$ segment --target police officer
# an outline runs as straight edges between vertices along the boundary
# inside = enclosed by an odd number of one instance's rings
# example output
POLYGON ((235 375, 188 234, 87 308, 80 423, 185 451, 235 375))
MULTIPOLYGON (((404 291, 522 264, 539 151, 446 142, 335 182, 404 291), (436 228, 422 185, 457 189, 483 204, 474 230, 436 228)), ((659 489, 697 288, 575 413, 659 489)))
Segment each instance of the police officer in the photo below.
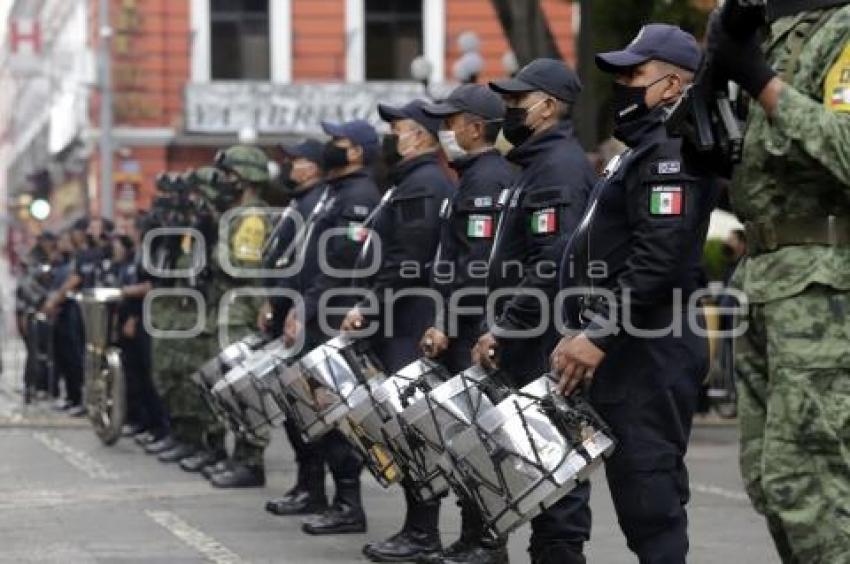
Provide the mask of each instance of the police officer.
MULTIPOLYGON (((329 229, 342 229, 348 235, 331 237, 321 259, 337 270, 352 270, 364 243, 360 234, 363 224, 380 199, 379 191, 367 167, 374 161, 378 153, 378 138, 374 129, 365 119, 339 123, 322 122, 323 131, 332 138, 325 145, 322 159, 326 168, 327 180, 330 187, 329 195, 314 223, 313 236, 306 242, 304 276, 298 276, 298 291, 304 296, 304 319, 298 318, 297 309, 291 309, 286 319, 284 333, 286 341, 292 345, 300 332, 305 330, 305 349, 309 350, 331 337, 321 326, 333 326, 330 319, 322 325, 319 316, 325 314, 319 307, 323 295, 335 289, 348 286, 350 280, 319 271, 318 237, 329 229)), ((363 466, 362 458, 339 430, 332 430, 319 440, 318 447, 323 454, 333 478, 336 491, 331 506, 324 512, 305 521, 301 529, 307 534, 318 535, 365 532, 367 525, 361 499, 360 476, 363 466)), ((333 307, 341 307, 340 301, 333 299, 327 303, 333 307)))
MULTIPOLYGON (((290 161, 290 179, 293 184, 293 192, 288 212, 296 214, 302 222, 298 223, 287 214, 275 228, 270 245, 274 246, 266 260, 268 267, 288 267, 300 257, 303 262, 294 274, 275 280, 273 285, 300 293, 318 273, 317 259, 314 246, 312 254, 307 252, 307 238, 311 233, 331 190, 323 177, 323 144, 315 140, 307 140, 299 144, 282 148, 284 154, 290 161)), ((321 513, 327 508, 325 485, 324 459, 321 450, 317 444, 305 442, 294 420, 288 419, 283 423, 287 437, 295 453, 297 472, 297 483, 281 498, 268 501, 265 506, 267 511, 279 516, 321 513)), ((261 326, 277 337, 282 336, 284 322, 293 304, 290 298, 281 297, 271 299, 267 309, 272 313, 271 321, 260 319, 261 326)))
POLYGON ((726 23, 716 20, 709 33, 709 47, 721 77, 736 81, 752 98, 744 143, 743 162, 735 173, 729 195, 735 212, 745 222, 749 255, 738 268, 732 283, 747 294, 749 330, 737 340, 738 412, 741 434, 741 470, 752 504, 764 516, 783 562, 847 562, 850 551, 850 424, 847 414, 850 400, 850 353, 847 345, 850 326, 850 185, 850 9, 847 0, 767 0, 765 13, 757 6, 746 7, 743 19, 770 22, 764 53, 752 26, 745 35, 730 32, 726 23))
MULTIPOLYGON (((490 369, 498 368, 513 386, 520 387, 548 370, 548 355, 556 339, 553 322, 544 323, 549 317, 540 294, 548 298, 556 293, 558 264, 566 239, 577 226, 595 178, 592 168, 574 134, 570 113, 582 86, 575 73, 561 61, 539 58, 525 66, 514 78, 490 83, 491 88, 502 95, 506 108, 503 135, 514 147, 506 157, 522 170, 502 200, 503 207, 488 269, 487 291, 508 290, 513 296, 495 303, 495 323, 478 341, 472 353, 474 362, 490 369)), ((558 543, 564 562, 575 561, 589 535, 590 519, 587 503, 589 487, 580 486, 557 504, 532 521, 531 553, 536 559, 548 544, 558 543)))
MULTIPOLYGON (((442 148, 459 176, 459 185, 448 206, 441 212, 440 247, 433 269, 432 284, 444 297, 445 307, 438 315, 438 324, 428 329, 422 339, 421 346, 426 355, 440 360, 453 375, 471 366, 470 352, 479 337, 486 297, 486 265, 491 251, 499 208, 498 204, 500 193, 512 183, 514 169, 493 146, 502 123, 504 105, 500 97, 484 85, 462 85, 453 91, 445 101, 425 107, 425 113, 442 120, 442 128, 439 133, 442 148), (464 298, 452 301, 452 296, 464 292, 464 298), (459 315, 458 311, 472 311, 477 313, 459 315)), ((508 561, 505 546, 496 544, 486 534, 475 502, 457 491, 462 518, 460 539, 428 561, 453 563, 457 562, 492 563, 508 561)))
MULTIPOLYGON (((439 242, 439 211, 453 195, 454 185, 440 159, 440 145, 438 137, 441 120, 424 113, 425 102, 416 100, 402 107, 378 104, 379 116, 392 126, 392 160, 400 159, 390 172, 394 187, 369 225, 370 237, 380 239, 380 253, 375 257, 380 265, 375 275, 356 283, 369 296, 348 312, 341 326, 343 331, 355 331, 366 324, 368 307, 377 306, 369 316, 379 320, 379 329, 369 341, 388 373, 396 371, 418 358, 418 343, 423 333, 433 323, 434 305, 432 298, 422 295, 409 295, 396 299, 390 297, 388 293, 404 289, 428 289, 430 267, 439 242), (387 334, 388 319, 392 320, 393 334, 387 334)), ((402 481, 407 506, 405 519, 400 532, 381 542, 368 543, 363 550, 365 555, 374 561, 414 560, 418 557, 436 552, 441 547, 438 528, 440 500, 421 502, 413 493, 415 484, 406 476, 402 481)), ((359 266, 371 264, 371 252, 377 248, 370 242, 359 266)))
MULTIPOLYGON (((672 25, 650 23, 625 50, 598 54, 595 62, 601 70, 614 75, 615 136, 630 148, 607 168, 605 176, 594 189, 588 211, 567 248, 562 271, 564 287, 586 292, 572 309, 573 326, 581 330, 561 340, 552 355, 552 370, 560 377, 559 388, 569 395, 585 382, 591 382, 590 399, 619 442, 614 453, 606 462, 607 479, 619 521, 629 547, 642 562, 685 562, 688 548, 686 505, 690 493, 684 459, 701 383, 708 369, 708 345, 701 327, 694 327, 700 313, 690 311, 691 297, 701 286, 700 265, 710 214, 715 204, 717 191, 713 176, 682 159, 682 140, 670 138, 663 123, 671 106, 677 102, 701 61, 701 51, 693 36, 672 25)), ((556 552, 546 550, 539 562, 562 562, 556 552)))

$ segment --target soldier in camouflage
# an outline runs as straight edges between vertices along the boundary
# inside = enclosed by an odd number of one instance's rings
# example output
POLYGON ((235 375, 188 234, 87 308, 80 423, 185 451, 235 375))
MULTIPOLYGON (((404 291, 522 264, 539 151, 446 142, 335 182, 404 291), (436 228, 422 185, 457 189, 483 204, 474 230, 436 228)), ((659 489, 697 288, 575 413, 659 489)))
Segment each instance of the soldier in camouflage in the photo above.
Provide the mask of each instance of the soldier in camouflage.
MULTIPOLYGON (((256 322, 263 300, 257 296, 241 296, 228 299, 226 312, 221 299, 230 291, 239 287, 262 287, 258 280, 236 276, 222 265, 225 255, 232 268, 257 269, 261 267, 262 251, 270 229, 267 217, 260 208, 267 206, 258 195, 270 183, 269 158, 260 148, 247 146, 234 146, 217 154, 215 166, 219 174, 215 188, 219 191, 238 194, 238 198, 230 209, 227 229, 219 232, 228 234, 227 240, 219 240, 210 265, 210 279, 207 292, 207 319, 215 336, 217 347, 215 353, 223 346, 242 339, 256 331, 256 322)), ((213 486, 223 488, 246 487, 258 487, 265 484, 263 455, 269 438, 250 436, 236 432, 234 451, 231 458, 205 472, 213 486)))
POLYGON ((711 25, 708 44, 720 71, 753 97, 746 131, 743 163, 737 171, 730 194, 734 210, 746 224, 749 254, 736 271, 733 283, 747 294, 749 330, 736 341, 742 474, 754 507, 765 516, 782 562, 829 563, 850 562, 850 6, 848 0, 768 0, 763 16, 771 26, 763 47, 754 39, 735 39, 719 20, 711 25))

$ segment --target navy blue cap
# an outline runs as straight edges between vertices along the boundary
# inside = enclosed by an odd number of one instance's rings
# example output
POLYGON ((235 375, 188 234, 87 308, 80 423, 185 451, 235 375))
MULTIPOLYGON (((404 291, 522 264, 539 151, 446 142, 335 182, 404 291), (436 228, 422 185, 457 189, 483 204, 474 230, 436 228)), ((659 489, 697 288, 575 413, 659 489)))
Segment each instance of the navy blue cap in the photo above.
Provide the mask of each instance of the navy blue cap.
POLYGON ((378 145, 378 136, 373 126, 365 120, 353 120, 351 121, 337 124, 325 121, 321 122, 322 129, 328 135, 332 137, 349 139, 353 144, 362 146, 365 148, 378 145))
POLYGON ((427 104, 425 101, 417 99, 401 107, 396 107, 378 103, 378 112, 381 119, 388 123, 395 121, 406 119, 412 120, 424 127, 428 132, 437 138, 441 125, 442 119, 426 114, 424 109, 427 104))
POLYGON ((623 69, 640 65, 651 60, 656 60, 666 62, 690 71, 696 71, 701 63, 702 52, 695 38, 690 34, 676 26, 665 24, 648 24, 643 27, 633 41, 623 50, 597 54, 595 59, 598 68, 604 72, 615 73, 619 72, 623 69))
POLYGON ((323 158, 324 146, 320 141, 309 139, 290 147, 282 145, 281 149, 285 155, 293 159, 298 158, 303 158, 317 164, 320 168, 323 167, 323 158))
POLYGON ((433 117, 444 118, 448 116, 463 112, 474 114, 488 120, 502 119, 504 115, 504 104, 501 97, 485 86, 476 84, 465 84, 456 88, 446 99, 433 104, 427 104, 423 109, 425 113, 433 117))
POLYGON ((582 84, 577 74, 561 60, 545 58, 541 58, 533 61, 525 66, 512 78, 494 81, 488 83, 491 89, 501 94, 516 94, 537 91, 542 91, 562 101, 570 103, 575 102, 582 89, 582 84))

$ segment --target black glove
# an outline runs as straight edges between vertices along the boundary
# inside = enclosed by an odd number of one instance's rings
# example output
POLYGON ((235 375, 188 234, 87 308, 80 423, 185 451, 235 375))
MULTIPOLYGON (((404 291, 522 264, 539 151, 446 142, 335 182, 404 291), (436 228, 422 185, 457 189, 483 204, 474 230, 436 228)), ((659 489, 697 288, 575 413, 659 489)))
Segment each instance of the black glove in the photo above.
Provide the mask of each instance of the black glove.
POLYGON ((769 81, 776 76, 776 72, 768 64, 755 35, 745 40, 735 40, 723 26, 716 11, 710 18, 708 30, 708 53, 714 66, 715 78, 722 80, 731 80, 737 83, 754 98, 758 97, 769 81))

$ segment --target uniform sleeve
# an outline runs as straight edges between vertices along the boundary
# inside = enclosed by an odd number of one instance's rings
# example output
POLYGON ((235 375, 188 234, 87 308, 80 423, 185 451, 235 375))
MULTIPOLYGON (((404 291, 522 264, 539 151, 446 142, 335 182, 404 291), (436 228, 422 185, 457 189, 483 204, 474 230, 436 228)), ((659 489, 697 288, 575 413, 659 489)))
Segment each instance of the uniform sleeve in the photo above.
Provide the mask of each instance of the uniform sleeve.
POLYGON ((541 304, 538 298, 528 294, 529 290, 541 292, 550 299, 557 292, 558 276, 557 268, 568 238, 576 226, 586 203, 585 190, 569 190, 559 187, 537 190, 527 193, 521 203, 526 251, 523 262, 524 274, 518 285, 517 292, 504 306, 497 324, 498 328, 516 331, 531 329, 539 325, 541 314, 541 304))
MULTIPOLYGON (((336 202, 326 218, 317 224, 317 231, 323 231, 330 228, 344 229, 344 236, 337 235, 328 239, 325 256, 320 258, 325 260, 328 266, 338 270, 351 270, 355 265, 369 231, 362 225, 375 204, 365 198, 361 201, 357 200, 352 201, 342 200, 336 202)), ((321 270, 304 294, 305 308, 305 316, 308 321, 314 319, 318 313, 318 303, 325 292, 348 284, 351 279, 332 276, 321 270)), ((314 237, 319 238, 322 233, 315 233, 314 237)))
POLYGON ((443 202, 429 190, 423 188, 406 191, 405 195, 396 198, 389 203, 387 210, 392 220, 386 223, 382 233, 377 233, 381 238, 381 269, 370 279, 369 290, 375 296, 383 296, 385 290, 391 289, 396 290, 416 286, 427 286, 427 270, 434 257, 438 243, 440 222, 439 212, 443 202), (416 272, 407 272, 407 268, 415 266, 416 272))
POLYGON ((711 190, 713 183, 683 174, 667 177, 647 175, 637 179, 627 187, 627 216, 632 239, 631 254, 611 289, 616 300, 614 305, 600 299, 589 306, 594 315, 585 331, 591 341, 604 351, 609 350, 623 334, 622 328, 623 310, 627 308, 633 325, 641 327, 641 313, 656 306, 670 304, 675 287, 682 279, 683 268, 687 268, 689 256, 695 246, 700 244, 706 215, 703 209, 706 199, 704 191, 711 190), (611 328, 611 307, 617 307, 616 321, 621 330, 616 336, 601 330, 611 328))

